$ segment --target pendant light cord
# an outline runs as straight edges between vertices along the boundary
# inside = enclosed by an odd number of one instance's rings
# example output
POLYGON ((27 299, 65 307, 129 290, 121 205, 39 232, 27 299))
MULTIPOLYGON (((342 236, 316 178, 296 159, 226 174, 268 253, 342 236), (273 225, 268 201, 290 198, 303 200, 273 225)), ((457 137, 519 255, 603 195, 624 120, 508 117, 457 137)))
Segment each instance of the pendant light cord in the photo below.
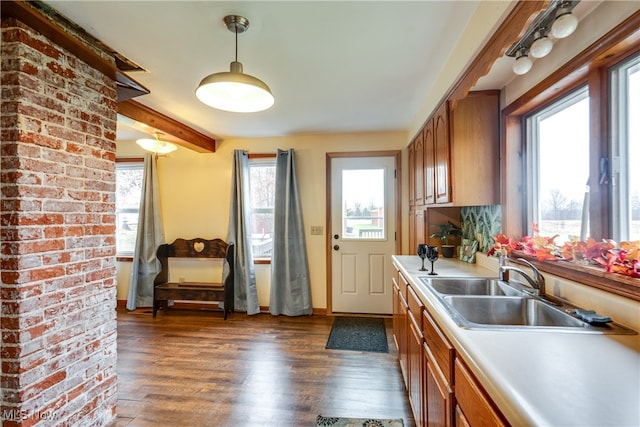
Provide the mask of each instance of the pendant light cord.
POLYGON ((236 24, 235 29, 235 60, 237 63, 238 59, 238 29, 236 24))

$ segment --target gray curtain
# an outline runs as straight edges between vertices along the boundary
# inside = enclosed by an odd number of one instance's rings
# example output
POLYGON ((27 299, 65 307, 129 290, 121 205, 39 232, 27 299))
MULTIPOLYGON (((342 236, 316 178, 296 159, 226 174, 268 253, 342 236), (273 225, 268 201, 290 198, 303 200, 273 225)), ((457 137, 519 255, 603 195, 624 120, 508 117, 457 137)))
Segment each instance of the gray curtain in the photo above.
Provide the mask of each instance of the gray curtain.
POLYGON ((275 197, 274 214, 274 236, 271 269, 270 312, 273 316, 282 314, 290 316, 311 315, 312 311, 310 282, 301 205, 296 177, 294 151, 291 149, 287 151, 278 150, 276 162, 275 197))
POLYGON ((159 245, 165 243, 165 239, 160 206, 159 191, 157 173, 157 158, 149 154, 144 154, 144 169, 135 248, 132 266, 126 309, 133 310, 139 307, 153 307, 153 282, 160 269, 160 264, 156 257, 156 250, 159 245))
POLYGON ((235 310, 240 311, 246 311, 249 315, 259 313, 259 307, 252 253, 250 205, 250 187, 248 157, 247 152, 242 150, 234 150, 234 161, 232 171, 232 176, 228 232, 227 237, 227 242, 234 243, 236 252, 234 274, 234 290, 235 296, 234 300, 235 310))

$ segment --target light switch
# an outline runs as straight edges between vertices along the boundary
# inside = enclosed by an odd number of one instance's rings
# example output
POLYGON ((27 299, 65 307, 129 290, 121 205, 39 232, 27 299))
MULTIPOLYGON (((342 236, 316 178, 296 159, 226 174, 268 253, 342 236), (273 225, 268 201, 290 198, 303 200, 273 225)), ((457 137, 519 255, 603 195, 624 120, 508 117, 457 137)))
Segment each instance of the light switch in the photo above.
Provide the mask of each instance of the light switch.
POLYGON ((311 235, 323 235, 323 226, 311 226, 311 235))

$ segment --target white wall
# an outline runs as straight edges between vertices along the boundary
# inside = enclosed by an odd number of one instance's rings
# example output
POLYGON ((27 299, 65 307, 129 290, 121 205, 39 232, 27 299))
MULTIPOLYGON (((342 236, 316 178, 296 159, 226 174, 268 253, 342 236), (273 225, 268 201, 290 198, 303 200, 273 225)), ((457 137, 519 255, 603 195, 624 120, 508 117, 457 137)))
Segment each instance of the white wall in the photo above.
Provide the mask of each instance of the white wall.
MULTIPOLYGON (((226 238, 228 219, 231 173, 234 149, 244 149, 252 153, 274 153, 278 149, 294 148, 301 196, 312 289, 312 302, 315 309, 326 309, 326 230, 323 236, 310 235, 310 226, 326 226, 326 152, 402 150, 402 175, 406 177, 407 163, 405 147, 409 138, 405 131, 378 133, 317 135, 258 139, 232 139, 219 142, 216 153, 204 154, 181 148, 167 156, 158 158, 159 183, 161 190, 161 202, 166 239, 169 243, 177 238, 226 238)), ((268 306, 270 265, 256 265, 256 272, 260 306, 268 306)), ((118 300, 126 300, 129 285, 130 263, 121 261, 117 264, 118 280, 118 300)), ((116 155, 123 157, 142 155, 142 151, 133 141, 119 141, 116 155)), ((403 219, 408 216, 408 198, 405 185, 401 197, 403 219)), ((408 244, 408 225, 405 220, 402 226, 403 248, 408 244)))

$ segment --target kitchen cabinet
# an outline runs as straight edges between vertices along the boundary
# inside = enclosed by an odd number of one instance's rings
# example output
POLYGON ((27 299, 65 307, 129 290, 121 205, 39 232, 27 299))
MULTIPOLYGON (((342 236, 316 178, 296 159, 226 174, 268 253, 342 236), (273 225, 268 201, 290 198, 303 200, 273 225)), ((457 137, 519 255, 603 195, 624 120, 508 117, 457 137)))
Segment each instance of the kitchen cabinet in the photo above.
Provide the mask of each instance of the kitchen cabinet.
POLYGON ((454 404, 453 381, 453 366, 455 350, 427 310, 423 310, 423 314, 424 358, 424 380, 423 417, 426 421, 425 426, 452 426, 454 404))
POLYGON ((410 286, 407 287, 407 302, 409 307, 407 324, 408 328, 407 334, 408 370, 408 383, 409 399, 413 413, 415 422, 417 426, 422 426, 423 390, 423 368, 422 364, 423 360, 422 351, 423 345, 422 322, 422 316, 423 304, 410 286))
POLYGON ((408 387, 408 370, 407 333, 408 305, 406 300, 407 282, 398 270, 392 279, 393 289, 393 316, 392 320, 393 324, 394 341, 395 341, 398 353, 398 359, 405 386, 408 387))
POLYGON ((433 119, 433 144, 435 175, 435 199, 436 203, 447 203, 451 201, 450 175, 451 171, 450 152, 449 119, 449 105, 447 100, 436 110, 433 119))
POLYGON ((461 359, 456 356, 455 363, 455 398, 457 403, 456 412, 456 425, 461 426, 469 425, 488 426, 504 426, 508 425, 503 419, 477 381, 461 359))
POLYGON ((499 203, 499 91, 478 91, 469 93, 467 97, 453 104, 445 100, 428 120, 409 146, 409 198, 411 206, 436 206, 440 205, 457 206, 493 205, 499 203))

